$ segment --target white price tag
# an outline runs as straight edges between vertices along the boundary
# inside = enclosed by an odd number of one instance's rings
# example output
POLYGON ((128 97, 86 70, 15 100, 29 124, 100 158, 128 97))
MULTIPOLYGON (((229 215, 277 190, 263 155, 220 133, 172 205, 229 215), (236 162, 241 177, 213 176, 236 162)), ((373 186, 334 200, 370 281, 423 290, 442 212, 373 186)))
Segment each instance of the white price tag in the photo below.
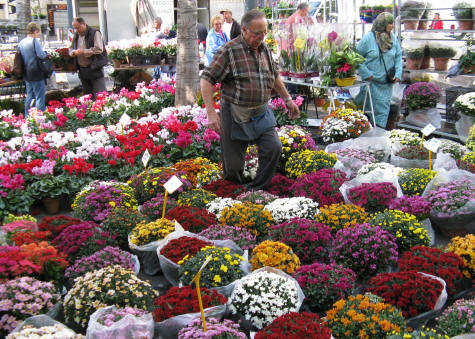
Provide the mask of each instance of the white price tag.
POLYGON ((146 149, 141 159, 144 166, 145 167, 147 167, 147 165, 151 157, 150 153, 149 153, 148 149, 146 149))
POLYGON ((171 194, 176 191, 179 187, 183 185, 183 184, 178 177, 174 175, 164 184, 164 188, 167 190, 169 194, 171 194))
POLYGON ((119 121, 119 123, 123 126, 129 125, 131 120, 131 119, 125 112, 121 117, 119 121))
POLYGON ((427 125, 421 130, 422 134, 423 134, 427 137, 428 136, 436 130, 436 127, 435 127, 431 124, 430 123, 427 125))
POLYGON ((437 151, 441 145, 441 141, 438 139, 433 138, 425 142, 424 143, 424 147, 428 150, 434 153, 437 153, 437 151))
POLYGON ((183 227, 182 227, 180 223, 179 223, 175 220, 174 219, 175 227, 175 231, 183 231, 181 232, 185 231, 183 227))
POLYGON ((212 259, 212 255, 209 255, 206 259, 205 261, 195 276, 192 280, 193 281, 195 280, 197 276, 201 273, 211 260, 212 259))

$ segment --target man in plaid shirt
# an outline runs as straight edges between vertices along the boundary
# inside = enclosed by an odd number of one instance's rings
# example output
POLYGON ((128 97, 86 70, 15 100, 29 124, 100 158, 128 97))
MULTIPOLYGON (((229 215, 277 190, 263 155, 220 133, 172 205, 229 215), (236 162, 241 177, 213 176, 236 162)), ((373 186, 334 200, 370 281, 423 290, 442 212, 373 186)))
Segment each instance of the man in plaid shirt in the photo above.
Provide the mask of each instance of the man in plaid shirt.
POLYGON ((209 127, 220 134, 224 179, 243 184, 244 180, 243 173, 247 146, 251 143, 258 145, 258 155, 259 165, 256 176, 253 181, 247 184, 247 188, 257 190, 265 188, 270 182, 275 173, 282 149, 281 143, 276 131, 272 128, 262 133, 257 139, 246 141, 231 138, 232 120, 232 113, 236 116, 237 112, 255 109, 267 105, 273 89, 285 101, 290 119, 296 119, 299 115, 299 110, 286 89, 279 75, 278 69, 272 58, 270 50, 263 42, 267 34, 267 21, 264 13, 257 10, 251 10, 242 17, 242 35, 224 45, 216 52, 210 65, 202 73, 200 82, 202 95, 207 111, 209 127), (213 85, 221 81, 222 96, 220 114, 216 112, 213 103, 213 85))

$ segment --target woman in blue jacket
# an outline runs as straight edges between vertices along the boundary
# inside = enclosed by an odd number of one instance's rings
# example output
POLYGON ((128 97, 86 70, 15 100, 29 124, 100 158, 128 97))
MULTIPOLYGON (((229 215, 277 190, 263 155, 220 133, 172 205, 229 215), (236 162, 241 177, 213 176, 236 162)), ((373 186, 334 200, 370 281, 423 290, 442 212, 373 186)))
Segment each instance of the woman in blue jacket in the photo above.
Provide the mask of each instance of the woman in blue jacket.
MULTIPOLYGON (((362 79, 371 82, 370 87, 373 106, 375 115, 376 125, 383 128, 390 128, 389 124, 395 124, 395 122, 388 122, 392 92, 392 83, 387 81, 387 71, 394 67, 395 72, 392 78, 392 82, 399 82, 402 74, 402 66, 401 49, 397 38, 391 33, 394 25, 394 18, 392 14, 385 12, 379 15, 373 23, 372 31, 363 36, 357 45, 356 51, 367 59, 359 67, 358 71, 362 79)), ((354 100, 359 105, 363 105, 364 93, 363 89, 354 100)), ((369 110, 369 103, 366 104, 365 111, 369 110)))
POLYGON ((229 39, 222 29, 223 19, 220 15, 216 15, 212 17, 211 22, 212 27, 208 33, 206 40, 206 49, 205 54, 208 66, 210 64, 217 50, 223 45, 227 43, 229 39))
POLYGON ((26 37, 20 41, 18 48, 21 54, 25 65, 23 77, 25 81, 26 87, 25 112, 25 118, 27 115, 33 100, 35 100, 34 106, 38 109, 44 111, 46 110, 45 99, 45 77, 39 68, 37 58, 43 58, 47 57, 38 40, 41 34, 40 27, 35 23, 29 23, 27 26, 27 37, 26 37))

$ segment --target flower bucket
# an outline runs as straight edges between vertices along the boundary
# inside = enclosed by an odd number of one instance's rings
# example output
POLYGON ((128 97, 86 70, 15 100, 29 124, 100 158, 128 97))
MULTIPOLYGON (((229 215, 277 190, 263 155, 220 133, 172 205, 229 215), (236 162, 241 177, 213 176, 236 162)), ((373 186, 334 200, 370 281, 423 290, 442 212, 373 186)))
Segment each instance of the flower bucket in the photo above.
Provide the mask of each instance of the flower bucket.
POLYGON ((356 79, 356 78, 354 75, 353 77, 341 78, 335 78, 335 83, 336 81, 337 86, 342 87, 350 86, 353 85, 356 79))
POLYGON ((472 117, 461 113, 460 116, 459 120, 455 123, 455 128, 459 137, 461 141, 465 142, 468 138, 470 129, 473 124, 475 124, 475 117, 472 117))
POLYGON ((176 63, 176 55, 167 55, 165 58, 165 64, 170 65, 175 65, 176 63))
POLYGON ((424 56, 421 63, 420 68, 421 69, 428 69, 430 66, 430 60, 431 60, 430 56, 424 56))
POLYGON ((416 30, 418 27, 418 20, 405 20, 404 22, 404 26, 405 30, 416 30))
POLYGON ((436 57, 438 58, 433 58, 434 62, 434 69, 438 71, 446 71, 448 67, 449 58, 436 57))
POLYGON ((461 30, 472 30, 473 28, 473 21, 471 20, 459 20, 458 23, 458 29, 461 30))
POLYGON ((60 200, 58 196, 57 198, 43 198, 42 201, 45 208, 48 214, 57 214, 59 211, 60 200))
POLYGON ((412 70, 416 70, 421 68, 422 60, 423 60, 422 58, 414 59, 407 58, 406 63, 406 68, 412 70))

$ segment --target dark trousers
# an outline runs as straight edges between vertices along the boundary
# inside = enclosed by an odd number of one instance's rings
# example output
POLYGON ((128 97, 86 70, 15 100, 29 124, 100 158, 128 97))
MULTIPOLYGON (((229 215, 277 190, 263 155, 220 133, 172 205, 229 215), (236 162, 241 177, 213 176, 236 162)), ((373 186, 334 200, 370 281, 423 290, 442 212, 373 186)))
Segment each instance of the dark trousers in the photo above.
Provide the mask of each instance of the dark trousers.
POLYGON ((255 179, 246 186, 250 189, 257 190, 263 189, 268 186, 275 173, 282 150, 282 145, 275 128, 263 133, 257 140, 249 141, 231 140, 231 119, 230 105, 223 100, 221 102, 221 153, 222 161, 223 165, 224 179, 232 181, 240 184, 244 184, 244 178, 243 174, 246 150, 249 144, 256 144, 258 148, 258 169, 255 179))
POLYGON ((94 99, 96 98, 96 94, 100 92, 106 91, 105 78, 103 74, 102 70, 97 70, 91 71, 88 67, 84 68, 81 67, 79 71, 79 77, 81 81, 83 88, 84 94, 92 94, 94 99), (90 76, 91 72, 95 72, 99 75, 103 75, 96 78, 90 76))

